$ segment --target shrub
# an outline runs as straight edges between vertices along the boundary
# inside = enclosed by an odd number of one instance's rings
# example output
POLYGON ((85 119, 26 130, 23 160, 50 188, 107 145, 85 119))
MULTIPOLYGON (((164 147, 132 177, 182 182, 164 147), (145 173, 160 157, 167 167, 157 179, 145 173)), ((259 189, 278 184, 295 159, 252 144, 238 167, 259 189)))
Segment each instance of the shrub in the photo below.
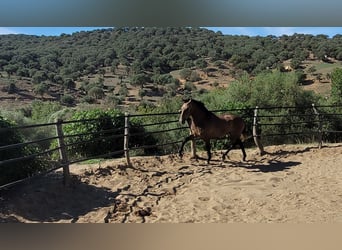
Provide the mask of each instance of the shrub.
POLYGON ((332 81, 331 90, 331 100, 333 104, 341 105, 342 103, 342 68, 335 68, 331 74, 331 83, 332 81))
POLYGON ((196 86, 191 82, 186 82, 184 86, 184 89, 188 91, 192 91, 196 90, 196 86))
POLYGON ((74 99, 71 95, 63 95, 61 98, 60 102, 62 102, 60 103, 67 106, 71 106, 74 105, 75 100, 74 99))
MULTIPOLYGON (((76 144, 68 147, 69 156, 73 158, 86 157, 95 157, 117 151, 123 150, 124 130, 124 116, 121 111, 114 109, 103 111, 105 110, 93 109, 95 110, 83 111, 79 111, 75 112, 71 119, 74 122, 66 124, 63 129, 65 135, 79 135, 66 138, 66 144, 76 144)), ((153 141, 152 137, 148 136, 143 133, 144 129, 139 122, 139 120, 131 120, 131 134, 139 133, 139 134, 129 139, 130 147, 144 145, 148 141, 153 141)), ((112 156, 122 156, 123 153, 119 153, 112 156)))
POLYGON ((82 97, 80 101, 83 103, 93 104, 96 103, 96 99, 92 96, 89 96, 87 95, 83 97, 83 99, 82 97))
POLYGON ((201 79, 201 78, 197 72, 195 71, 193 71, 193 73, 192 71, 189 79, 191 82, 200 81, 201 79))
POLYGON ((184 68, 186 69, 182 69, 179 73, 181 78, 185 80, 188 80, 190 78, 192 71, 188 68, 184 68))
POLYGON ((90 90, 89 88, 88 95, 96 99, 100 99, 104 97, 104 92, 102 88, 98 87, 92 87, 90 90))
MULTIPOLYGON (((179 115, 177 112, 180 108, 182 104, 180 97, 175 97, 171 98, 164 98, 161 103, 157 106, 147 105, 143 105, 139 106, 137 112, 140 114, 147 114, 138 118, 141 124, 146 124, 165 123, 158 125, 150 126, 146 127, 147 132, 151 132, 168 130, 177 127, 183 127, 177 120, 179 115), (146 115, 152 113, 156 114, 161 113, 172 113, 175 112, 175 115, 162 115, 154 116, 146 115), (176 122, 168 123, 168 121, 173 121, 171 120, 176 120, 176 122)), ((157 147, 161 144, 165 144, 182 140, 189 135, 189 130, 186 129, 182 130, 175 130, 167 132, 154 133, 152 138, 149 142, 145 142, 145 145, 157 145, 153 152, 165 154, 174 153, 179 149, 179 144, 171 144, 166 147, 157 147), (154 144, 151 143, 154 141, 154 144)))
MULTIPOLYGON (((18 180, 26 178, 46 169, 47 169, 47 163, 40 158, 36 157, 34 157, 27 159, 8 163, 0 166, 0 185, 2 185, 18 180)), ((0 139, 1 137, 0 146, 16 144, 24 142, 23 135, 16 130, 10 128, 16 124, 0 116, 0 139)), ((6 160, 13 159, 25 156, 29 156, 37 153, 37 149, 32 145, 28 145, 9 149, 0 150, 0 161, 4 161, 6 160)))

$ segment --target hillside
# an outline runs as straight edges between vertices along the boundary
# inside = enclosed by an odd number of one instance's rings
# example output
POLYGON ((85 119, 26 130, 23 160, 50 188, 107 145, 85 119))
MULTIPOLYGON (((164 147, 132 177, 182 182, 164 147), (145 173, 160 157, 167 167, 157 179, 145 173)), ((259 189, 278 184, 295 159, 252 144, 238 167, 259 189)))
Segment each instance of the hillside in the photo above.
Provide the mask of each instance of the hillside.
POLYGON ((329 73, 335 68, 341 66, 342 54, 342 36, 336 36, 332 38, 322 35, 317 36, 296 34, 292 36, 266 37, 230 36, 200 28, 169 28, 119 28, 75 33, 71 35, 50 36, 0 35, 0 105, 5 109, 14 109, 30 103, 36 99, 47 101, 57 101, 67 106, 88 105, 101 105, 107 107, 124 107, 131 104, 139 104, 142 100, 146 103, 156 104, 162 97, 180 95, 190 91, 199 93, 220 87, 225 87, 245 71, 252 77, 261 72, 270 70, 295 71, 304 73, 303 88, 314 91, 325 96, 330 95, 330 82, 329 73))

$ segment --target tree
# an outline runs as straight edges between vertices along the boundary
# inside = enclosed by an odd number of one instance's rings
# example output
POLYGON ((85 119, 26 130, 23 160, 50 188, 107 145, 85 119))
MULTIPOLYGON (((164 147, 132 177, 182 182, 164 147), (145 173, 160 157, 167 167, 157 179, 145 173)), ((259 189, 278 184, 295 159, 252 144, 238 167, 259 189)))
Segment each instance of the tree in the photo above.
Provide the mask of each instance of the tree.
POLYGON ((193 82, 200 81, 201 79, 201 78, 197 72, 196 71, 192 71, 189 79, 192 83, 193 82))
POLYGON ((43 99, 44 94, 48 91, 48 85, 45 83, 41 83, 36 85, 35 84, 34 90, 33 90, 35 94, 40 95, 43 99))
POLYGON ((36 71, 33 76, 32 79, 35 84, 38 84, 42 82, 43 81, 47 80, 47 76, 45 72, 43 71, 36 71))
POLYGON ((76 87, 76 83, 70 78, 66 78, 64 81, 63 86, 66 88, 70 90, 76 87))
POLYGON ((103 89, 100 88, 96 86, 94 87, 93 87, 88 91, 88 95, 95 98, 96 99, 100 99, 104 97, 104 93, 103 89))
POLYGON ((314 66, 312 66, 308 68, 308 73, 312 74, 317 71, 316 67, 314 66))
POLYGON ((120 63, 121 62, 117 59, 113 59, 111 66, 111 71, 114 75, 116 73, 116 69, 117 70, 120 63))
POLYGON ((142 101, 143 99, 143 97, 146 96, 147 92, 145 89, 141 88, 139 91, 139 93, 138 93, 140 98, 141 98, 142 101))
POLYGON ((195 65, 199 68, 203 70, 208 66, 208 63, 204 60, 206 59, 201 58, 197 60, 196 59, 195 65))
POLYGON ((301 60, 297 58, 292 58, 291 63, 290 64, 293 69, 299 69, 301 64, 301 60))
POLYGON ((8 84, 7 91, 8 94, 12 94, 16 92, 17 90, 17 88, 14 82, 11 82, 8 84))
POLYGON ((131 79, 131 83, 134 85, 138 85, 142 88, 143 88, 145 83, 149 81, 149 80, 146 74, 142 73, 140 74, 135 74, 131 79))
POLYGON ((331 74, 331 83, 332 81, 331 90, 331 99, 333 103, 338 105, 342 104, 342 68, 337 68, 333 70, 331 74))
POLYGON ((67 106, 71 106, 73 105, 75 101, 73 97, 70 95, 63 95, 61 98, 60 102, 62 102, 60 103, 67 106))
POLYGON ((319 72, 319 73, 316 74, 316 78, 320 83, 322 80, 322 78, 323 74, 319 72))
POLYGON ((6 72, 8 76, 9 79, 10 77, 10 75, 14 74, 18 69, 18 67, 19 66, 10 64, 8 65, 7 65, 3 67, 6 72))
POLYGON ((186 69, 182 69, 179 74, 180 74, 180 77, 185 80, 189 80, 190 76, 191 76, 191 72, 193 72, 188 68, 184 68, 186 69))
POLYGON ((99 75, 100 74, 103 78, 106 72, 104 68, 100 68, 98 71, 99 75))
POLYGON ((128 89, 126 85, 127 84, 121 84, 121 85, 118 92, 119 96, 123 97, 123 98, 127 97, 127 96, 129 93, 128 89))

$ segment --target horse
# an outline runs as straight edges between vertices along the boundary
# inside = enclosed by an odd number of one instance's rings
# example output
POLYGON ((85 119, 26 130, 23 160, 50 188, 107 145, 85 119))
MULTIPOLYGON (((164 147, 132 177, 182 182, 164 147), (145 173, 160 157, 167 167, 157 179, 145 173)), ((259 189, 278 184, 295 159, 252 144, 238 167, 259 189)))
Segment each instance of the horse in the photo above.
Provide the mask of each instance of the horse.
POLYGON ((179 123, 184 124, 187 120, 191 133, 182 143, 179 152, 179 156, 182 157, 184 145, 190 140, 197 138, 201 139, 205 142, 205 146, 208 156, 207 163, 209 164, 211 157, 211 148, 210 139, 220 139, 224 138, 228 135, 232 142, 225 153, 221 156, 223 161, 231 149, 232 149, 237 145, 239 145, 243 155, 243 161, 246 161, 246 153, 242 139, 245 138, 246 126, 242 118, 236 115, 226 114, 219 116, 208 110, 202 102, 192 99, 188 100, 184 100, 184 103, 181 108, 180 112, 179 123))

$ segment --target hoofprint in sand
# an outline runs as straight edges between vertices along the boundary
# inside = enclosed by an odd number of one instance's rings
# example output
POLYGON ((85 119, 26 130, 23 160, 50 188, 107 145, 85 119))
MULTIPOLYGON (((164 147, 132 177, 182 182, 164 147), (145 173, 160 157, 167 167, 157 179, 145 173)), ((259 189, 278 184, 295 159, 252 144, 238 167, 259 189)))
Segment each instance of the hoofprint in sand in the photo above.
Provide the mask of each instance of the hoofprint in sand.
MULTIPOLYGON (((265 148, 267 154, 260 156, 256 149, 247 149, 247 162, 241 162, 241 150, 232 150, 225 162, 221 162, 221 152, 214 152, 212 162, 208 165, 204 159, 194 160, 187 154, 181 159, 176 155, 156 157, 132 157, 133 167, 126 167, 123 159, 109 160, 94 164, 79 164, 70 166, 73 181, 69 187, 63 187, 60 171, 25 184, 1 192, 0 222, 56 222, 103 223, 107 222, 116 223, 192 222, 197 223, 225 222, 262 223, 287 223, 342 222, 342 143, 337 144, 326 144, 321 150, 315 145, 290 145, 270 146, 265 148)), ((199 152, 200 156, 206 157, 205 152, 199 152)))

